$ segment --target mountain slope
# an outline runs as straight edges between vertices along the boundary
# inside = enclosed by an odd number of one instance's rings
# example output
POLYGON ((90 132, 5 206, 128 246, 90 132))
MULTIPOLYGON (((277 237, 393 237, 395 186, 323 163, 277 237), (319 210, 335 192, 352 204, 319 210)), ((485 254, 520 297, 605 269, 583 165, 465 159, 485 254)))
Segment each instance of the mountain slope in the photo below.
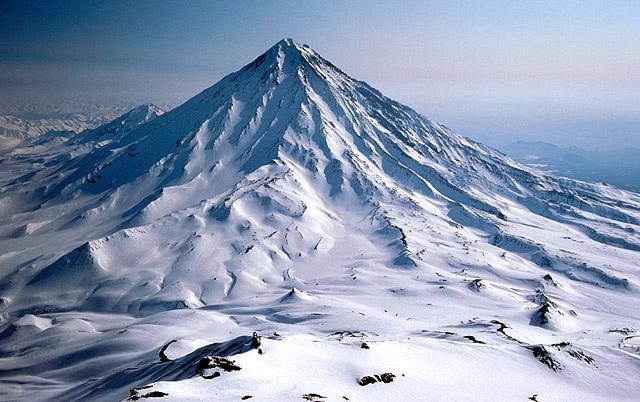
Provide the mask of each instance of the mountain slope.
MULTIPOLYGON (((610 187, 557 178, 516 163, 499 152, 469 140, 390 99, 361 81, 354 80, 308 47, 285 38, 252 62, 177 108, 122 131, 108 129, 78 137, 76 145, 91 139, 97 143, 59 163, 26 173, 4 186, 0 197, 3 313, 2 341, 3 377, 14 386, 10 397, 30 396, 45 385, 61 399, 125 399, 129 388, 160 380, 202 381, 200 377, 168 375, 213 352, 193 347, 256 331, 285 335, 265 342, 265 350, 291 347, 307 359, 320 359, 340 342, 373 341, 402 356, 406 347, 427 359, 425 348, 432 348, 460 363, 476 358, 495 359, 496 368, 515 358, 514 366, 543 383, 509 387, 493 399, 513 399, 520 392, 544 392, 544 400, 559 398, 562 392, 579 393, 583 399, 628 398, 638 384, 637 350, 625 349, 618 328, 637 328, 640 195, 610 187), (180 344, 181 363, 157 365, 158 348, 176 338, 180 344), (121 370, 138 366, 139 374, 121 370), (623 374, 612 370, 614 364, 624 368, 623 374), (95 352, 104 357, 95 367, 95 352), (60 363, 41 365, 42 358, 60 363), (56 346, 43 352, 37 345, 56 346), (567 369, 556 375, 556 364, 567 369), (317 343, 317 354, 307 349, 317 343), (615 381, 622 374, 625 386, 615 381)), ((334 379, 318 362, 323 381, 339 381, 325 392, 346 392, 370 399, 353 379, 334 379)), ((219 396, 225 398, 260 383, 263 372, 245 378, 239 371, 219 396)), ((413 400, 420 387, 397 380, 389 391, 413 400)), ((164 382, 159 388, 176 397, 192 398, 164 382)), ((273 362, 284 370, 300 370, 276 355, 273 362)), ((276 387, 270 399, 299 397, 276 387)), ((499 379, 482 377, 487 388, 480 394, 487 395, 499 379)), ((364 371, 384 364, 353 366, 353 376, 364 371)), ((295 385, 309 381, 306 376, 294 376, 295 385)), ((419 370, 405 373, 410 379, 422 376, 419 370)), ((249 365, 258 355, 242 355, 249 365)), ((343 359, 339 356, 323 364, 335 365, 343 359)), ((457 397, 470 396, 463 388, 457 397)))

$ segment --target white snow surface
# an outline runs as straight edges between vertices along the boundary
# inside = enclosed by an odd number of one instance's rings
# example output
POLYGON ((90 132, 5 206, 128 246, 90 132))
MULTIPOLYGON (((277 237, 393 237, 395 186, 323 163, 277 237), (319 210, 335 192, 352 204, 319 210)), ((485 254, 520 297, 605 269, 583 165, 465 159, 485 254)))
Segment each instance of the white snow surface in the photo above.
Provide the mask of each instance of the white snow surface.
POLYGON ((26 145, 1 156, 0 186, 0 400, 120 400, 157 397, 166 400, 303 400, 537 400, 541 401, 634 400, 640 388, 640 272, 640 195, 612 187, 558 178, 518 164, 497 151, 463 137, 388 98, 364 82, 353 79, 306 46, 285 38, 251 63, 167 113, 146 104, 111 123, 63 140, 26 145), (201 366, 207 356, 225 356, 241 368, 233 371, 201 366), (393 373, 393 381, 359 385, 359 379, 393 373), (255 331, 261 337, 260 354, 248 337, 255 331))

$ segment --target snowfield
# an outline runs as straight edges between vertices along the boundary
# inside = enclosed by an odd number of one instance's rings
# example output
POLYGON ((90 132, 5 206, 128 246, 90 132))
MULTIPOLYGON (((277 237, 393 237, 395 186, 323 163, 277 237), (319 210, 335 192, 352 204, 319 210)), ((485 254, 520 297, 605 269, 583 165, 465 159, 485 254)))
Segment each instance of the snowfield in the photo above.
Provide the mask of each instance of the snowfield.
POLYGON ((101 127, 58 140, 23 144, 0 158, 0 400, 248 400, 371 401, 375 400, 592 401, 636 399, 640 382, 640 195, 608 186, 558 178, 516 163, 497 151, 462 137, 346 74, 306 46, 285 38, 252 62, 168 113, 146 104, 101 127))

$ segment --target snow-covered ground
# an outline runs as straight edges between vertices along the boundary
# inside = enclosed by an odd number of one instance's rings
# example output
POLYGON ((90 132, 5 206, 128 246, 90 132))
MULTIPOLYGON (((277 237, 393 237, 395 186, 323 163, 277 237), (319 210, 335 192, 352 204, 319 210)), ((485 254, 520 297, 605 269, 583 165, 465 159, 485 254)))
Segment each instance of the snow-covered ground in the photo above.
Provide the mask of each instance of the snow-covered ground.
POLYGON ((518 164, 497 151, 471 141, 397 103, 361 81, 354 80, 306 46, 285 39, 243 68, 168 113, 145 105, 109 124, 73 137, 14 150, 0 159, 0 251, 1 277, 0 378, 3 400, 133 400, 156 397, 165 400, 540 400, 632 400, 640 386, 640 315, 638 311, 640 275, 640 195, 612 187, 558 178, 518 164))

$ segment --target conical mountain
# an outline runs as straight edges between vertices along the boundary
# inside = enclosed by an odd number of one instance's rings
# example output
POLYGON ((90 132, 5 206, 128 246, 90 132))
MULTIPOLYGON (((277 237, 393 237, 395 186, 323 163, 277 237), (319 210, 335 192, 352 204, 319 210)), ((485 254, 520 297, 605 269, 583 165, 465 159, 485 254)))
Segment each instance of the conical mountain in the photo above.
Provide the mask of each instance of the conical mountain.
MULTIPOLYGON (((365 83, 353 79, 306 46, 285 38, 246 66, 167 114, 133 111, 107 127, 120 126, 130 114, 154 117, 144 124, 130 126, 109 143, 54 169, 54 178, 42 193, 45 203, 60 204, 72 199, 92 203, 71 213, 64 228, 103 227, 113 236, 126 239, 120 247, 110 243, 93 249, 138 249, 128 234, 134 227, 146 234, 169 219, 177 227, 189 228, 173 240, 190 245, 200 236, 188 219, 203 230, 220 223, 227 232, 235 224, 252 229, 240 230, 234 243, 228 238, 207 240, 218 251, 228 248, 217 269, 235 286, 237 275, 248 273, 238 255, 260 252, 265 276, 280 275, 281 268, 303 255, 315 255, 322 244, 352 232, 353 219, 366 223, 362 234, 368 238, 381 237, 380 250, 390 254, 385 264, 415 267, 432 246, 455 234, 457 245, 480 241, 500 251, 514 252, 535 265, 564 271, 585 271, 572 277, 599 284, 627 284, 627 280, 587 263, 588 269, 580 268, 585 261, 559 252, 560 244, 545 245, 545 236, 531 238, 522 231, 533 223, 542 231, 563 229, 571 240, 577 235, 607 250, 611 247, 639 251, 640 243, 631 228, 638 225, 637 195, 615 189, 546 176, 519 165, 498 152, 467 139, 388 98, 365 83), (229 274, 228 264, 240 266, 234 275, 229 274), (597 223, 584 224, 584 220, 598 216, 597 223), (626 197, 627 201, 612 198, 613 194, 626 197), (273 233, 268 241, 255 240, 273 233)), ((201 290, 184 285, 198 305, 208 303, 201 290)), ((135 297, 137 301, 158 293, 156 289, 135 297)), ((122 276, 135 277, 136 269, 126 268, 122 276)), ((215 299, 229 296, 230 289, 215 293, 215 299)), ((199 283, 202 273, 195 269, 193 274, 199 283)), ((104 272, 117 272, 107 263, 104 272)), ((179 298, 169 303, 187 303, 179 298)), ((125 259, 122 266, 135 265, 125 259)), ((140 243, 155 242, 145 237, 140 243)))
MULTIPOLYGON (((306 46, 285 38, 240 70, 229 75, 180 106, 120 134, 88 152, 21 178, 7 187, 0 204, 19 213, 20 236, 0 244, 6 250, 21 250, 6 256, 3 280, 10 281, 5 311, 9 320, 41 310, 53 314, 77 311, 108 316, 122 314, 134 320, 153 320, 170 328, 184 310, 221 320, 239 331, 248 328, 279 332, 295 324, 312 334, 349 329, 399 338, 422 332, 426 321, 432 328, 494 328, 496 317, 526 331, 530 344, 544 331, 579 340, 584 332, 603 325, 601 318, 640 324, 624 307, 617 311, 606 306, 629 306, 638 301, 640 254, 640 195, 607 186, 554 177, 518 164, 493 149, 474 142, 388 98, 365 83, 352 78, 306 46), (425 316, 425 306, 447 306, 437 314, 425 316), (40 206, 36 211, 19 210, 36 199, 40 206), (401 311, 406 320, 399 321, 387 311, 401 311), (57 242, 44 241, 56 235, 57 242)), ((8 238, 16 234, 15 223, 5 219, 1 232, 8 238)), ((86 396, 102 386, 88 383, 73 394, 86 396)), ((59 382, 73 381, 60 373, 59 382)))

